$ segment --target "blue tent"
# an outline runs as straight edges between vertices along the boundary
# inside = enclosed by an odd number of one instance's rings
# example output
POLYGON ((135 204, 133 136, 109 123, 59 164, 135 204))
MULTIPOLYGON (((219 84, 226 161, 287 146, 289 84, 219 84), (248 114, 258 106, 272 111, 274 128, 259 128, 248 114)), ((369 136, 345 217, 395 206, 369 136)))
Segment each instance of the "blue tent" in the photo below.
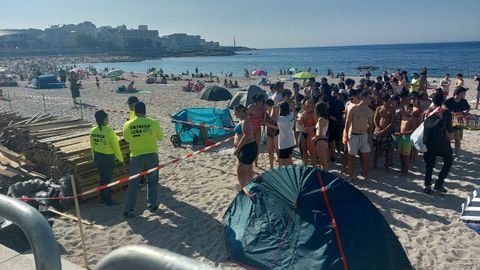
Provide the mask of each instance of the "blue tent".
POLYGON ((240 192, 233 201, 224 215, 224 230, 230 257, 235 261, 248 266, 263 269, 363 269, 375 270, 398 269, 413 269, 399 241, 382 215, 363 193, 342 179, 330 173, 309 167, 299 166, 288 166, 278 168, 261 174, 246 186, 252 198, 240 192))
POLYGON ((65 88, 65 85, 58 81, 56 77, 54 75, 50 74, 51 75, 45 75, 39 76, 33 79, 30 84, 29 86, 30 88, 43 89, 50 89, 65 88))
MULTIPOLYGON (((172 121, 175 125, 176 134, 180 136, 182 142, 187 143, 193 142, 195 137, 200 137, 200 128, 201 127, 174 121, 176 120, 192 122, 196 124, 203 124, 213 126, 231 128, 234 126, 229 109, 203 108, 188 108, 180 111, 172 115, 171 114, 172 121)), ((207 128, 207 136, 210 138, 218 136, 231 135, 232 131, 212 128, 207 128)))

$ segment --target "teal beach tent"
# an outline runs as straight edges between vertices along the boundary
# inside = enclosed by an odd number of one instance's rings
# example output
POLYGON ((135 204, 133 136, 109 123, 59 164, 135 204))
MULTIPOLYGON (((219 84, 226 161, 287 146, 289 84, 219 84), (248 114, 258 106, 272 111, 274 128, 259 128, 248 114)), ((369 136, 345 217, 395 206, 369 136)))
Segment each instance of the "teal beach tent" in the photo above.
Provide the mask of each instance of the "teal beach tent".
POLYGON ((413 269, 399 241, 382 215, 363 193, 342 179, 330 173, 309 167, 299 166, 289 166, 279 168, 263 173, 246 186, 253 199, 240 192, 235 198, 224 215, 224 230, 228 249, 231 259, 243 265, 261 269, 363 269, 376 270, 399 269, 413 269))

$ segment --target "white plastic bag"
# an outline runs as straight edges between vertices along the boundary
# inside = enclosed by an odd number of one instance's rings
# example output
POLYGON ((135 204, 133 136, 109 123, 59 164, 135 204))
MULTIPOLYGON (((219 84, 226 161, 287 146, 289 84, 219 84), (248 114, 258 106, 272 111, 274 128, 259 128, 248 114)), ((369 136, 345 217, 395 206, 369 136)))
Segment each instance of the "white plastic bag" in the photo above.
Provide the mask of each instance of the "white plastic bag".
POLYGON ((419 152, 424 153, 428 151, 426 146, 423 142, 424 132, 424 123, 422 122, 414 131, 411 135, 410 138, 414 146, 419 152))
MULTIPOLYGON (((414 130, 415 131, 411 134, 410 139, 414 146, 418 151, 419 152, 424 153, 428 151, 427 147, 424 143, 423 141, 424 135, 424 122, 423 122, 414 130)), ((438 111, 438 107, 431 112, 426 114, 425 119, 434 114, 438 111)))

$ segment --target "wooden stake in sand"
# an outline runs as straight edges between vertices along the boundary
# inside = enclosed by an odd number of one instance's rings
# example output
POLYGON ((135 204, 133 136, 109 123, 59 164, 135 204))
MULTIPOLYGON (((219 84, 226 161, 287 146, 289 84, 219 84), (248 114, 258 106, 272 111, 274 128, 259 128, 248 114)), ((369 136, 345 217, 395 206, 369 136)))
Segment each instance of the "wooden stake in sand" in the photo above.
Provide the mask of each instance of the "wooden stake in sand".
POLYGON ((75 180, 73 176, 71 176, 71 183, 73 191, 77 218, 79 226, 81 239, 83 252, 84 260, 86 268, 89 269, 86 251, 86 248, 84 238, 82 222, 80 215, 80 210, 77 196, 77 192, 76 187, 75 180))
POLYGON ((10 96, 9 91, 7 91, 8 101, 9 103, 10 111, 12 111, 11 99, 10 96))
POLYGON ((45 95, 42 93, 43 102, 44 108, 45 114, 46 112, 46 108, 45 95))
MULTIPOLYGON (((45 209, 51 212, 59 215, 65 218, 67 218, 73 220, 77 220, 77 217, 73 216, 69 214, 58 211, 56 209, 49 207, 48 207, 45 209)), ((92 223, 86 220, 82 219, 81 222, 84 224, 93 226, 100 229, 105 230, 105 227, 97 224, 92 223)))

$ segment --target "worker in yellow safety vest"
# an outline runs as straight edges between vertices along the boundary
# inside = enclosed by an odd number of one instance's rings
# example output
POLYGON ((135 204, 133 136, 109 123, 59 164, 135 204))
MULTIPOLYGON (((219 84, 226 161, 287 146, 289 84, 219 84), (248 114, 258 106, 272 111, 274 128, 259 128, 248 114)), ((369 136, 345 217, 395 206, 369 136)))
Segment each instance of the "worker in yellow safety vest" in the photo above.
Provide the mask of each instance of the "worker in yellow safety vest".
MULTIPOLYGON (((130 154, 129 175, 131 176, 158 166, 158 150, 157 141, 163 140, 164 134, 158 122, 150 118, 146 117, 146 108, 144 102, 137 102, 135 105, 135 113, 136 117, 128 121, 124 124, 123 131, 125 141, 129 144, 130 154)), ((146 175, 147 181, 147 207, 152 214, 158 209, 157 196, 157 187, 159 179, 159 175, 158 170, 154 170, 146 175)), ((136 200, 137 192, 140 180, 138 177, 129 181, 124 215, 127 219, 134 217, 134 208, 136 200)))
MULTIPOLYGON (((100 110, 95 112, 94 116, 97 124, 98 125, 90 130, 90 142, 93 161, 100 173, 100 185, 108 184, 111 182, 116 159, 123 164, 124 160, 121 152, 118 138, 114 130, 110 127, 108 125, 109 120, 106 111, 100 110)), ((118 204, 111 199, 110 190, 111 189, 107 188, 100 191, 100 203, 108 207, 118 204)))

